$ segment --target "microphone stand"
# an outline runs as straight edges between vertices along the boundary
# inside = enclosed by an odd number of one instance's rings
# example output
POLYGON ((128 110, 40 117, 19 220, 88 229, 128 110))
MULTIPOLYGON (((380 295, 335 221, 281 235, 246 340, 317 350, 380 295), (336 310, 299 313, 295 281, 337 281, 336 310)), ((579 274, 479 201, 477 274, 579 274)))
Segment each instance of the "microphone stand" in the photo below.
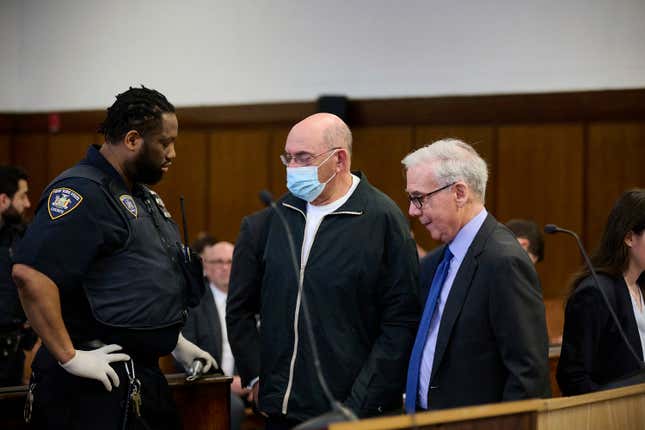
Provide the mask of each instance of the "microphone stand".
MULTIPOLYGON (((310 315, 304 290, 304 284, 298 283, 299 292, 301 297, 301 302, 307 333, 312 351, 317 378, 325 396, 331 407, 331 411, 318 416, 304 422, 295 427, 294 430, 311 430, 327 428, 328 424, 335 422, 358 420, 357 416, 348 408, 334 398, 329 388, 323 375, 310 315)), ((261 200, 265 205, 270 206, 277 215, 286 232, 292 264, 297 281, 300 276, 298 262, 295 251, 295 246, 292 233, 284 216, 278 209, 271 195, 267 190, 263 190, 259 196, 261 200)))

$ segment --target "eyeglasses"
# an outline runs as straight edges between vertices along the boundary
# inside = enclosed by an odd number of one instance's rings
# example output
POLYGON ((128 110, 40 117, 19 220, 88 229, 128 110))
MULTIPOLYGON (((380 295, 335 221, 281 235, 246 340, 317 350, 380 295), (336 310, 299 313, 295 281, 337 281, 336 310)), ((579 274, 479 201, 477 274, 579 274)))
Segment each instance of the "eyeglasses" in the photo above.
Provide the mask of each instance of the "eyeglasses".
POLYGON ((205 264, 214 265, 228 265, 232 264, 232 260, 228 259, 229 260, 219 259, 209 260, 203 259, 203 263, 205 264))
POLYGON ((450 187, 457 182, 453 182, 428 193, 419 195, 408 195, 408 200, 418 209, 422 209, 425 199, 430 197, 435 194, 450 187))
POLYGON ((302 152, 292 155, 286 152, 280 155, 280 159, 283 164, 287 166, 293 161, 299 165, 306 166, 310 164, 317 158, 328 153, 343 148, 335 147, 328 150, 318 154, 311 154, 306 152, 302 152))

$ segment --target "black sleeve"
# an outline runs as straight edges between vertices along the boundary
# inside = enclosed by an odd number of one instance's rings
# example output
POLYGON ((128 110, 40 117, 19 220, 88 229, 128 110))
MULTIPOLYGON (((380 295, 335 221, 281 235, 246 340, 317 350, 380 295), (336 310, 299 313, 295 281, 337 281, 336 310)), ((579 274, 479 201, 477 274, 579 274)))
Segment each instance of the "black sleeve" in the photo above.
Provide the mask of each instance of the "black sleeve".
POLYGON ((252 215, 243 219, 239 235, 235 246, 231 271, 227 304, 226 318, 229 342, 234 356, 237 369, 241 377, 243 386, 248 385, 253 379, 259 376, 260 368, 260 335, 257 329, 255 315, 260 312, 260 297, 263 274, 262 254, 263 250, 262 232, 266 227, 266 212, 263 216, 252 215))
POLYGON ((598 341, 609 318, 609 314, 605 304, 601 300, 600 293, 594 288, 581 288, 570 298, 566 305, 562 348, 557 370, 557 379, 559 387, 564 395, 574 395, 588 393, 600 389, 600 385, 594 382, 591 377, 594 366, 594 360, 598 352, 598 341))
POLYGON ((30 266, 49 277, 62 291, 81 287, 81 281, 95 257, 109 247, 117 248, 123 245, 128 236, 127 226, 98 184, 86 179, 70 178, 56 184, 52 190, 43 195, 33 221, 15 250, 13 262, 30 266), (74 191, 83 198, 75 206, 73 201, 69 210, 58 216, 52 214, 50 210, 52 191, 63 187, 74 191))
POLYGON ((419 265, 416 245, 410 234, 409 227, 402 214, 392 214, 386 226, 384 259, 381 263, 381 280, 379 287, 380 333, 373 346, 368 359, 355 380, 349 395, 345 401, 346 405, 361 417, 373 416, 396 408, 400 409, 402 396, 404 389, 409 358, 412 348, 420 315, 418 300, 418 275, 419 265))
POLYGON ((503 400, 517 400, 529 398, 550 397, 548 353, 548 338, 546 326, 545 311, 539 280, 533 266, 523 253, 522 255, 505 256, 497 259, 498 263, 494 266, 489 299, 489 316, 500 355, 508 374, 503 393, 503 400))

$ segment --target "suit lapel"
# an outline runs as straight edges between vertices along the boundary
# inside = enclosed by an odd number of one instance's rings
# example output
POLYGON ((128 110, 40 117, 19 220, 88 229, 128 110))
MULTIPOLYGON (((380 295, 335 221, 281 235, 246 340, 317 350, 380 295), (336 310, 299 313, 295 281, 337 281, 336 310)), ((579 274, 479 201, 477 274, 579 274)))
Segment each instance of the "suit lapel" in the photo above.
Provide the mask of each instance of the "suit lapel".
POLYGON ((436 343, 432 373, 430 381, 432 381, 445 353, 447 346, 451 339, 451 333, 455 323, 461 311, 470 288, 478 266, 478 256, 482 252, 489 237, 498 222, 490 215, 488 215, 475 237, 468 250, 460 266, 449 293, 443 312, 436 343))
POLYGON ((618 288, 615 288, 617 297, 616 304, 616 313, 619 315, 625 315, 624 323, 625 333, 630 343, 635 351, 639 356, 642 361, 643 359, 643 352, 637 323, 635 317, 628 287, 622 276, 618 282, 618 288))

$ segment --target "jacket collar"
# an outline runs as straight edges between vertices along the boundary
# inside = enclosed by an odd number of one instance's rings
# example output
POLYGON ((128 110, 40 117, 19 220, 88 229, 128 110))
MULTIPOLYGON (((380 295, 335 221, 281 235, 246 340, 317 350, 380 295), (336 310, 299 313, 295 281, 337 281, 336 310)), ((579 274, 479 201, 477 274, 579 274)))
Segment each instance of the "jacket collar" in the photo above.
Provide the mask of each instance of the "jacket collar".
MULTIPOLYGON (((367 179, 366 175, 360 171, 353 171, 352 174, 358 177, 360 181, 357 187, 352 194, 344 204, 334 212, 351 212, 362 213, 367 206, 368 200, 368 190, 371 186, 367 179)), ((291 206, 296 208, 306 214, 307 204, 305 200, 298 198, 291 193, 287 193, 280 201, 280 206, 291 206)))

